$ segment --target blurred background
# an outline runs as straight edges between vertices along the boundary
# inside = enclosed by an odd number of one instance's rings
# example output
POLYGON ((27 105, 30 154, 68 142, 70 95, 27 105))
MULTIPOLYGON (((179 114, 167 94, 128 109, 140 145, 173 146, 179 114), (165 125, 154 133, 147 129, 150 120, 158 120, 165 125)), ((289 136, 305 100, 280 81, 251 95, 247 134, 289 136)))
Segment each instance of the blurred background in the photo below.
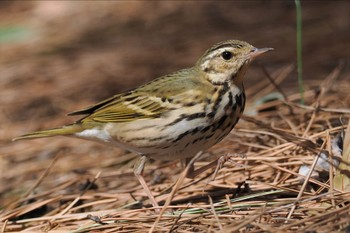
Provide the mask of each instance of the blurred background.
MULTIPOLYGON (((25 178, 38 176, 36 172, 45 169, 51 161, 52 156, 63 149, 69 149, 55 169, 61 171, 69 171, 78 167, 97 167, 109 158, 114 159, 116 154, 123 153, 117 148, 106 148, 98 144, 74 139, 58 138, 12 143, 11 138, 29 131, 53 127, 72 122, 78 118, 64 116, 68 112, 82 108, 115 94, 137 86, 165 74, 193 65, 206 49, 220 41, 230 39, 237 39, 246 41, 257 47, 272 47, 276 49, 253 63, 246 77, 246 86, 266 78, 260 66, 264 66, 270 74, 286 65, 296 63, 296 17, 294 1, 121 1, 29 1, 25 2, 1 1, 0 6, 0 163, 2 185, 0 189, 0 194, 10 189, 9 184, 15 180, 25 186, 25 178), (86 166, 83 158, 87 158, 86 166)), ((304 75, 307 84, 321 82, 341 61, 344 65, 340 78, 350 80, 349 60, 350 54, 350 18, 348 1, 306 1, 302 3, 303 19, 303 41, 304 75)), ((297 84, 295 69, 281 85, 286 91, 296 92, 297 84)))

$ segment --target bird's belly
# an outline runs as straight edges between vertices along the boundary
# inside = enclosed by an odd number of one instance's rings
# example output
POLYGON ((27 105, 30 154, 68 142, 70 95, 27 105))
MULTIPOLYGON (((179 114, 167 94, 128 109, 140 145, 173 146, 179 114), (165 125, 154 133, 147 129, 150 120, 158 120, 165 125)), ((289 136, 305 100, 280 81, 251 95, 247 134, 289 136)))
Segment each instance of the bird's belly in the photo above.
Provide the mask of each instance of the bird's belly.
POLYGON ((132 125, 136 129, 120 130, 129 127, 120 125, 118 132, 115 134, 111 132, 113 142, 117 145, 127 149, 147 156, 154 159, 167 161, 192 157, 201 150, 204 150, 211 146, 196 140, 202 134, 201 130, 205 128, 208 124, 207 120, 204 118, 198 118, 190 121, 184 120, 172 125, 171 124, 173 121, 162 119, 140 120, 139 127, 134 126, 136 122, 132 125))
POLYGON ((146 155, 154 159, 167 161, 192 157, 200 151, 206 150, 220 141, 229 133, 238 121, 243 109, 235 105, 230 111, 227 110, 221 114, 219 114, 213 119, 206 115, 198 114, 188 118, 184 117, 182 120, 178 120, 174 125, 175 120, 170 121, 163 119, 140 120, 138 128, 133 124, 134 129, 124 131, 120 128, 129 128, 125 126, 119 128, 118 132, 112 133, 114 141, 123 147, 132 151, 136 151, 137 153, 146 155))

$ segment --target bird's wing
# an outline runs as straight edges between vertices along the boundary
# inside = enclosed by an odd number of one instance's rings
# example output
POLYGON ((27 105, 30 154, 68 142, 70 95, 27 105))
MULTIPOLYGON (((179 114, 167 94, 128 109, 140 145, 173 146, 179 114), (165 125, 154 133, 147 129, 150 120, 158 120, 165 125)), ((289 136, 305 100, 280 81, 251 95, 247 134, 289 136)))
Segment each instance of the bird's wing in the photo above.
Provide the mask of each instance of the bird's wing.
POLYGON ((191 70, 186 69, 170 75, 161 77, 147 84, 129 92, 112 97, 85 109, 70 113, 69 115, 81 115, 86 114, 87 116, 81 119, 79 122, 91 123, 96 122, 102 123, 115 122, 129 122, 134 120, 158 117, 166 113, 174 108, 176 104, 172 103, 172 99, 181 98, 182 102, 191 100, 193 92, 192 90, 194 86, 198 84, 188 78, 192 75, 191 70), (165 77, 168 81, 164 81, 165 77), (179 75, 182 78, 178 78, 179 75))
POLYGON ((134 121, 139 119, 159 117, 163 113, 169 110, 164 98, 153 96, 132 94, 127 96, 121 96, 117 99, 105 103, 101 106, 96 106, 100 104, 98 104, 89 108, 92 109, 97 108, 93 113, 82 119, 82 122, 86 122, 113 123, 134 121))

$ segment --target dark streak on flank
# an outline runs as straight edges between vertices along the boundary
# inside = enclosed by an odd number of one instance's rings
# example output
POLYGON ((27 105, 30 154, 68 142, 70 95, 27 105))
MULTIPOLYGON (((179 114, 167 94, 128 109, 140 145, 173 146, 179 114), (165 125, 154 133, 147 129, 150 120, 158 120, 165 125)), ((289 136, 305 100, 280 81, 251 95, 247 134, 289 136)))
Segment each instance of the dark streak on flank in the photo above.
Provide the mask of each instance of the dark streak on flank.
POLYGON ((180 118, 178 118, 172 122, 166 125, 165 127, 171 126, 174 125, 183 120, 187 117, 184 117, 187 115, 183 114, 182 114, 178 117, 180 118))
POLYGON ((205 140, 210 138, 213 137, 214 133, 212 133, 204 137, 205 140))
POLYGON ((200 137, 194 140, 191 144, 194 144, 198 142, 199 141, 208 139, 212 137, 213 137, 214 133, 213 133, 209 134, 210 135, 200 137))
POLYGON ((189 121, 199 118, 203 118, 207 115, 206 114, 205 112, 199 112, 201 113, 187 114, 181 114, 179 118, 168 124, 165 126, 170 126, 174 125, 183 120, 185 120, 189 121))
POLYGON ((193 120, 197 118, 203 118, 207 115, 206 114, 205 112, 200 112, 202 113, 197 113, 189 115, 187 115, 187 119, 186 120, 188 121, 193 120))
POLYGON ((201 126, 199 127, 197 127, 191 131, 192 136, 193 135, 197 133, 203 129, 203 127, 201 126))
POLYGON ((213 118, 215 116, 216 112, 209 112, 211 113, 207 114, 208 119, 209 118, 213 118))
POLYGON ((161 137, 150 138, 146 137, 139 137, 133 138, 130 140, 126 140, 125 142, 129 143, 127 142, 138 141, 146 140, 149 141, 156 141, 160 140, 165 139, 165 136, 161 136, 161 137))
MULTIPOLYGON (((152 125, 147 125, 149 126, 144 126, 140 128, 138 128, 138 132, 139 131, 146 129, 153 128, 156 126, 152 125)), ((122 132, 124 132, 123 130, 122 132)))
POLYGON ((188 130, 181 134, 173 141, 174 143, 179 141, 186 136, 190 134, 194 135, 196 133, 200 131, 200 130, 204 127, 200 126, 193 129, 189 130, 188 130))
POLYGON ((216 124, 215 122, 215 126, 212 128, 212 132, 216 131, 218 129, 224 124, 228 117, 229 116, 225 114, 225 116, 224 114, 216 124))
POLYGON ((205 127, 201 130, 201 133, 204 133, 208 131, 208 130, 213 126, 209 125, 205 127))
POLYGON ((194 140, 191 144, 194 144, 198 142, 199 141, 204 139, 203 135, 202 137, 200 137, 194 140))

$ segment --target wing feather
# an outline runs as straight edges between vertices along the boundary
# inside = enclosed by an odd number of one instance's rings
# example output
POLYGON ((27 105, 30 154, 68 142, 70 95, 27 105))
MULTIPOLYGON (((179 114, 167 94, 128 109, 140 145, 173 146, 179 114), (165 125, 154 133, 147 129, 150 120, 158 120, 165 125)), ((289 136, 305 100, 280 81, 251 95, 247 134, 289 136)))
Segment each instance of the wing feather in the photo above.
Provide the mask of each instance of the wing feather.
POLYGON ((114 96, 87 108, 70 113, 67 115, 88 115, 77 121, 86 124, 104 123, 115 122, 128 122, 140 119, 153 118, 158 117, 174 109, 176 104, 171 102, 170 100, 181 99, 181 102, 192 101, 195 88, 203 84, 203 87, 198 89, 205 93, 211 93, 211 91, 206 89, 209 85, 204 85, 200 78, 187 78, 192 76, 194 71, 193 69, 184 69, 170 75, 161 77, 143 86, 125 93, 114 96))
POLYGON ((120 101, 112 101, 107 104, 82 120, 84 122, 88 122, 92 121, 102 123, 109 123, 127 122, 135 120, 148 118, 152 118, 160 116, 162 112, 167 111, 167 104, 164 103, 160 97, 149 96, 145 96, 139 96, 131 102, 127 101, 125 97, 120 97, 120 101))

